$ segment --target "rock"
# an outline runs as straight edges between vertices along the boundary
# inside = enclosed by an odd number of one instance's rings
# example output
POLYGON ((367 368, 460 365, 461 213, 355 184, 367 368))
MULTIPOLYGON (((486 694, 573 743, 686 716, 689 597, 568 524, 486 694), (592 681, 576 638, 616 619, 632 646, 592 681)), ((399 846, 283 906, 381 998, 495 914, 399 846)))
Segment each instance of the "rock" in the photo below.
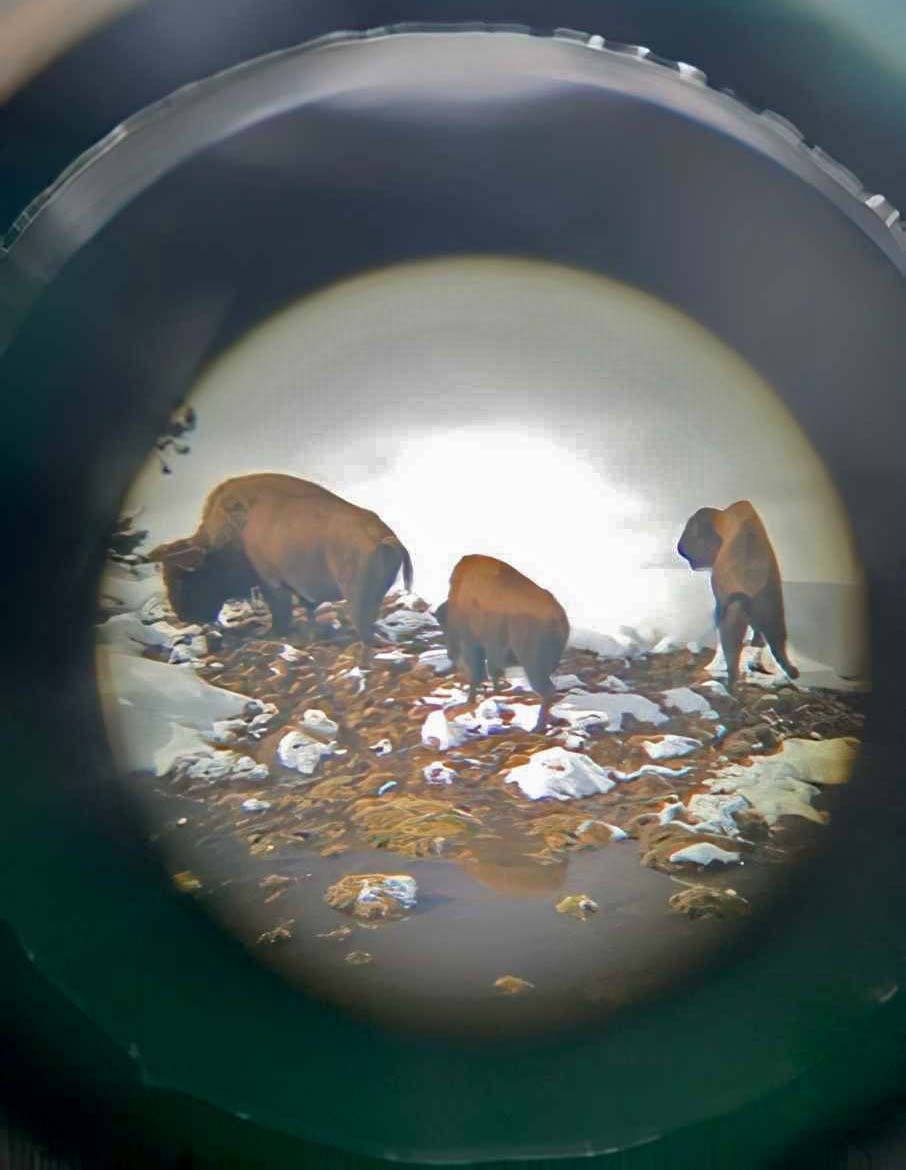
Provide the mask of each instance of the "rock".
POLYGON ((171 772, 174 778, 208 782, 212 783, 227 780, 235 780, 256 783, 268 779, 269 771, 267 765, 257 763, 252 757, 238 754, 228 750, 190 753, 179 757, 175 760, 171 772))
POLYGON ((731 918, 745 916, 749 911, 749 903, 734 890, 728 888, 723 890, 703 885, 693 885, 672 895, 667 901, 671 909, 692 919, 704 917, 731 918))
POLYGON ((345 957, 345 961, 351 965, 365 965, 373 962, 373 954, 363 951, 351 951, 345 957))
POLYGON ((403 856, 412 858, 438 856, 463 847, 467 841, 484 828, 481 820, 473 814, 446 801, 428 799, 402 794, 388 801, 376 797, 359 800, 352 807, 351 817, 357 829, 374 848, 385 848, 403 856))
POLYGON ((250 798, 242 802, 241 807, 243 811, 251 813, 268 811, 272 806, 270 802, 254 798, 250 798))
POLYGON ((328 931, 320 932, 315 936, 321 939, 336 941, 346 940, 353 932, 353 927, 344 925, 328 931))
POLYGON ((637 826, 643 865, 669 873, 684 865, 692 864, 703 865, 722 861, 726 864, 739 861, 741 846, 733 840, 700 832, 697 827, 674 820, 662 825, 658 820, 637 826))
POLYGON ((193 893, 199 891, 202 887, 202 882, 189 870, 177 872, 172 875, 172 881, 177 890, 183 893, 193 893))
POLYGON ((290 919, 276 925, 272 928, 261 933, 256 940, 257 945, 265 944, 268 945, 273 945, 288 941, 292 938, 292 927, 295 919, 290 919))
POLYGON ((533 989, 535 985, 530 982, 519 977, 511 975, 505 975, 495 980, 493 985, 498 992, 505 995, 516 995, 524 993, 533 989))
POLYGON ((565 896, 556 904, 555 908, 558 913, 572 916, 582 921, 586 921, 590 914, 597 912, 599 908, 598 904, 586 894, 575 894, 565 896))
POLYGON ((348 874, 332 885, 324 895, 324 900, 335 909, 347 912, 363 920, 386 919, 401 917, 416 905, 417 885, 414 878, 405 874, 390 875, 380 874, 348 874))
POLYGON ((745 757, 754 753, 760 747, 760 736, 755 728, 745 728, 732 732, 724 737, 721 746, 723 753, 731 759, 745 757))

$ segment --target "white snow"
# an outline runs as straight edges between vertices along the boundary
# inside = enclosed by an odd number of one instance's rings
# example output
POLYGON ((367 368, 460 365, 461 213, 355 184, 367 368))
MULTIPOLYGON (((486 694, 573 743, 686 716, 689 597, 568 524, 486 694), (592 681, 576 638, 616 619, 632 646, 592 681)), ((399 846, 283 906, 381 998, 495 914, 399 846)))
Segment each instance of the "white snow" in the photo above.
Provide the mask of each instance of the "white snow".
POLYGON ((730 864, 738 862, 740 858, 739 852, 725 850, 709 842, 699 842, 683 847, 669 855, 669 861, 675 864, 682 863, 692 863, 707 866, 713 863, 730 864))
POLYGON ((668 802, 660 808, 658 815, 658 822, 663 825, 674 822, 679 814, 685 811, 685 805, 680 801, 674 800, 668 802))
POLYGON ((423 775, 426 781, 431 784, 451 784, 457 777, 457 773, 451 768, 441 761, 436 761, 423 768, 423 775))
POLYGON ((117 614, 103 622, 96 630, 96 640, 98 644, 108 646, 120 653, 139 654, 146 648, 161 648, 170 649, 184 643, 192 645, 196 648, 195 658, 207 654, 207 646, 198 625, 178 626, 164 620, 146 622, 135 612, 117 614))
POLYGON ((216 721, 242 716, 249 698, 221 689, 199 679, 191 668, 177 668, 140 656, 140 647, 134 643, 131 650, 122 653, 115 643, 99 646, 97 652, 99 690, 109 737, 118 767, 125 771, 150 771, 159 776, 168 771, 178 757, 193 753, 211 752, 202 733, 210 734, 216 721))
POLYGON ((377 660, 394 663, 401 663, 407 661, 411 656, 397 647, 391 650, 375 653, 373 657, 377 660))
POLYGON ((99 600, 102 611, 106 613, 138 612, 150 600, 157 601, 162 611, 164 607, 164 588, 158 564, 142 564, 128 567, 108 560, 99 585, 99 600))
POLYGON ((661 638, 651 649, 651 653, 658 654, 673 652, 685 648, 686 644, 682 638, 673 637, 668 635, 661 638))
POLYGON ((407 640, 419 634, 436 633, 440 631, 439 625, 431 612, 406 609, 401 608, 393 611, 376 623, 376 628, 393 642, 397 642, 407 640))
POLYGON ((444 752, 451 747, 457 747, 464 743, 468 737, 467 731, 462 725, 447 720, 443 710, 438 709, 431 712, 422 726, 421 735, 421 742, 444 752))
POLYGON ((629 658, 636 657, 650 648, 647 642, 636 631, 625 629, 616 635, 600 633, 589 629, 572 629, 570 635, 569 644, 578 649, 589 650, 604 658, 629 658))
POLYGON ((438 687, 430 694, 422 697, 420 701, 423 705, 445 708, 462 704, 467 701, 468 697, 467 691, 455 685, 438 687))
POLYGON ((173 764, 173 770, 180 777, 212 783, 227 779, 235 779, 254 782, 268 779, 269 771, 266 765, 257 763, 250 756, 240 756, 231 751, 208 751, 192 753, 178 757, 173 764))
POLYGON ((272 806, 271 802, 254 798, 250 798, 241 803, 242 810, 248 812, 259 812, 268 811, 272 806))
POLYGON ((718 713, 711 707, 706 698, 689 687, 677 687, 663 691, 663 705, 669 710, 677 710, 684 714, 697 714, 706 720, 718 719, 718 713))
POLYGON ((387 738, 383 738, 370 746, 371 750, 375 752, 376 755, 381 756, 391 753, 393 750, 393 743, 387 738))
POLYGON ((557 691, 567 691, 575 689, 584 689, 584 684, 580 678, 574 674, 552 675, 551 681, 557 691))
MULTIPOLYGON (((791 686, 801 690, 817 686, 838 690, 863 690, 868 685, 864 679, 852 679, 841 677, 831 666, 802 654, 791 644, 786 648, 790 660, 801 672, 798 680, 791 680, 775 661, 767 648, 744 646, 740 659, 740 674, 748 684, 768 688, 791 686)), ((727 673, 725 657, 719 645, 712 660, 704 669, 715 678, 726 678, 727 673)))
POLYGON ((698 831, 717 836, 736 837, 739 833, 739 829, 734 818, 736 814, 748 811, 751 807, 747 799, 739 793, 719 794, 711 792, 694 794, 689 800, 687 807, 695 823, 695 827, 698 831))
POLYGON ((714 793, 736 793, 744 797, 752 807, 770 825, 775 825, 781 816, 798 816, 820 823, 826 821, 826 816, 812 807, 812 803, 824 785, 839 785, 847 779, 858 752, 858 742, 850 737, 827 740, 786 739, 779 752, 770 756, 758 757, 748 765, 729 764, 706 782, 714 793))
POLYGON ((617 826, 600 820, 595 818, 589 818, 579 824, 576 828, 576 834, 580 835, 586 832, 594 825, 604 825, 610 832, 612 841, 616 841, 628 839, 628 834, 623 830, 617 826))
POLYGON ((252 596, 252 599, 229 599, 222 606, 216 618, 216 623, 228 629, 240 627, 253 622, 270 624, 271 620, 270 610, 260 598, 252 596))
POLYGON ((442 648, 437 648, 424 651, 419 656, 419 664, 429 666, 438 674, 445 674, 452 670, 453 664, 446 650, 442 648))
POLYGON ((364 690, 366 686, 366 676, 368 672, 362 670, 360 667, 356 666, 345 671, 343 677, 349 678, 358 682, 358 687, 357 694, 361 694, 364 690))
POLYGON ((643 723, 659 725, 667 721, 667 717, 657 705, 643 696, 627 692, 616 694, 607 693, 571 694, 559 702, 552 710, 552 715, 568 720, 571 725, 575 722, 582 722, 583 717, 594 715, 606 717, 606 730, 612 733, 621 731, 623 717, 628 714, 643 723))
POLYGON ((701 747, 701 742, 695 738, 673 735, 664 735, 651 740, 643 741, 642 746, 650 759, 666 759, 675 758, 690 754, 701 747))
POLYGON ((364 882, 356 898, 356 902, 364 904, 378 900, 380 896, 388 896, 392 898, 405 908, 410 909, 416 905, 417 895, 417 884, 414 878, 408 875, 388 875, 382 877, 380 881, 374 883, 364 882))
POLYGON ((601 689, 619 693, 628 693, 630 689, 628 685, 621 679, 611 674, 605 677, 600 684, 601 689))
POLYGON ((323 758, 333 754, 334 744, 327 745, 297 730, 286 733, 280 740, 277 751, 278 758, 285 767, 295 770, 304 776, 309 777, 313 775, 323 758))
POLYGON ((319 709, 308 709, 303 713, 302 722, 306 731, 314 734, 331 737, 337 734, 339 730, 339 725, 328 717, 325 712, 319 709))
POLYGON ((561 800, 607 792, 614 787, 614 782, 607 772, 586 755, 567 751, 560 747, 553 747, 534 754, 527 763, 511 770, 505 782, 516 783, 524 795, 534 800, 550 797, 561 800))

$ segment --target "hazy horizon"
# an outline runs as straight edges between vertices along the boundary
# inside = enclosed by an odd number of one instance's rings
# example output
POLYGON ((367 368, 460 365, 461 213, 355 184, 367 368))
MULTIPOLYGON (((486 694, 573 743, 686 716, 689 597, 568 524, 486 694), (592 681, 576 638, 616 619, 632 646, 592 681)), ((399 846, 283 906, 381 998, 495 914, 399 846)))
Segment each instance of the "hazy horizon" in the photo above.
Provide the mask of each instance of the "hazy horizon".
POLYGON ((727 346, 679 311, 617 281, 546 263, 495 258, 456 258, 397 266, 348 280, 289 307, 252 332, 203 372, 190 397, 200 416, 190 455, 172 458, 173 475, 162 476, 153 457, 133 486, 126 506, 140 506, 153 543, 193 532, 207 491, 228 476, 269 469, 307 477, 382 515, 411 550, 419 590, 432 601, 441 600, 454 562, 466 552, 485 552, 509 561, 561 598, 576 627, 677 623, 712 611, 707 575, 690 573, 674 552, 685 519, 698 508, 750 498, 765 521, 787 581, 857 584, 861 579, 844 510, 823 463, 776 393, 727 346))

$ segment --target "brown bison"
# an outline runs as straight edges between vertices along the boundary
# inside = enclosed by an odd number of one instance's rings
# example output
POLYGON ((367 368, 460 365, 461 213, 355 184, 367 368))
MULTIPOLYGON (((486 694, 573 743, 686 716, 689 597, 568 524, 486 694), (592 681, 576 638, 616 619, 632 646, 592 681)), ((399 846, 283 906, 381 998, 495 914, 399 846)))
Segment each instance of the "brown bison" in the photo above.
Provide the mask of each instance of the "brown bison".
POLYGON ((728 686, 732 690, 738 679, 740 655, 747 628, 751 626, 753 633, 752 644, 758 646, 767 642, 776 660, 790 678, 797 679, 800 671, 788 660, 786 649, 787 635, 780 572, 776 556, 760 517, 750 502, 743 499, 724 509, 701 508, 688 520, 676 549, 694 571, 710 567, 712 589, 716 602, 715 617, 727 666, 728 686))
POLYGON ((504 562, 485 555, 467 555, 457 563, 451 576, 448 599, 436 610, 436 618, 444 629, 450 658, 462 664, 470 678, 469 700, 474 701, 479 683, 489 676, 495 685, 507 664, 515 662, 522 666, 532 687, 542 700, 535 731, 544 731, 554 690, 550 675, 561 659, 569 634, 569 624, 565 611, 553 595, 504 562))
POLYGON ((213 621, 226 598, 246 594, 257 585, 271 610, 274 632, 287 633, 291 627, 294 595, 311 611, 325 601, 347 600, 351 622, 365 645, 373 644, 373 630, 383 598, 401 570, 406 589, 412 588, 412 567, 409 554, 393 532, 376 514, 353 504, 313 483, 287 475, 266 473, 233 478, 213 489, 206 499, 199 527, 193 536, 157 547, 148 558, 161 561, 163 576, 172 607, 179 617, 188 621, 213 621))

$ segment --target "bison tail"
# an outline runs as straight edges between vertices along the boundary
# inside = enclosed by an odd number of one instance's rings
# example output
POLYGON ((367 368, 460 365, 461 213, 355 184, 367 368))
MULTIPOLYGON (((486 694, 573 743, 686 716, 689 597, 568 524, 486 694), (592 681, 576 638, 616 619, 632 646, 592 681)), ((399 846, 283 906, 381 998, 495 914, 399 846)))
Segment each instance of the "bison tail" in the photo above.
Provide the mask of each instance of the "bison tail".
POLYGON ((413 568, 410 555, 405 547, 400 544, 400 549, 402 561, 402 569, 404 586, 407 592, 411 592, 413 583, 413 568))

